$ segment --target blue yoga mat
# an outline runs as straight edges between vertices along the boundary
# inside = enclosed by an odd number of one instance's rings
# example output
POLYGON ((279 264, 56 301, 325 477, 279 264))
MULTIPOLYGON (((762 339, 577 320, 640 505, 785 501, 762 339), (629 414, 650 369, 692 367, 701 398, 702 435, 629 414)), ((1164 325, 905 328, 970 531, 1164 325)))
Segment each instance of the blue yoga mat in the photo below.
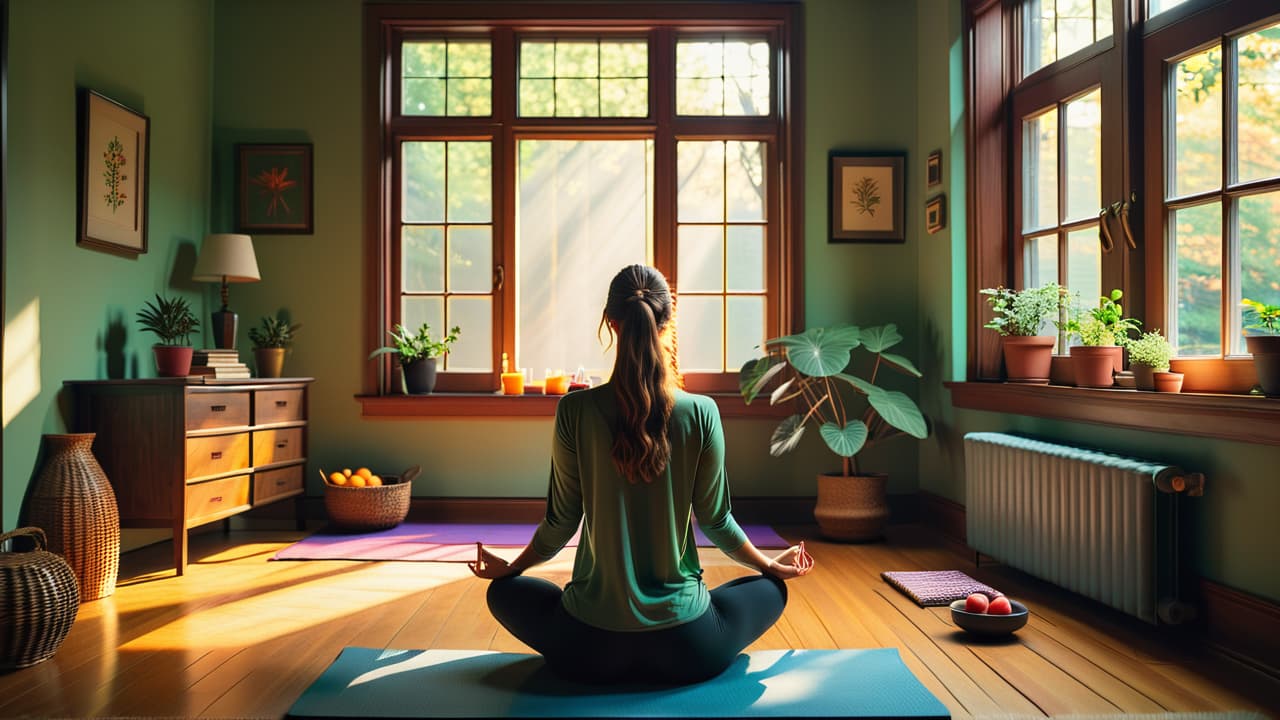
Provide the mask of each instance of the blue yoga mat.
POLYGON ((894 648, 858 650, 796 650, 762 651, 741 655, 723 675, 698 685, 673 687, 580 685, 561 680, 549 671, 539 656, 474 650, 393 650, 347 647, 288 711, 291 718, 361 717, 366 718, 585 718, 843 717, 848 718, 949 718, 949 711, 909 671, 894 648))

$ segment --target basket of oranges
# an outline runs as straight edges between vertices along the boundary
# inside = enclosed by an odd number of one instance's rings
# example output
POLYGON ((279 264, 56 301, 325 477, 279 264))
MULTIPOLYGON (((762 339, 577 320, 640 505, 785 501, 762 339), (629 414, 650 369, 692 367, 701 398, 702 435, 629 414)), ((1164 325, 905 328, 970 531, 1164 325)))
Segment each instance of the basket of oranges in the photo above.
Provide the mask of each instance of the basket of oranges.
POLYGON ((412 480, 420 471, 420 466, 415 466, 398 475, 376 475, 364 466, 354 471, 347 469, 326 473, 321 470, 324 481, 324 502, 331 525, 337 529, 349 531, 371 531, 391 528, 402 522, 408 514, 412 480))

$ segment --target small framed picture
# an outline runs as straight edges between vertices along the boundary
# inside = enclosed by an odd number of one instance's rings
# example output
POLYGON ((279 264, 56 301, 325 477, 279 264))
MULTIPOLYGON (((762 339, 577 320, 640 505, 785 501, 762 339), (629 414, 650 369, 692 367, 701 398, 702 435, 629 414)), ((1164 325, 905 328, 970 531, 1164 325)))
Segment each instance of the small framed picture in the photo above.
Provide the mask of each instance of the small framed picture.
POLYGON ((313 169, 311 144, 237 144, 236 232, 250 234, 313 234, 313 169))
POLYGON ((830 242, 905 242, 905 202, 904 181, 905 153, 832 153, 830 165, 830 242))
POLYGON ((945 228, 946 220, 945 195, 940 194, 928 200, 926 204, 925 213, 925 223, 927 232, 931 234, 938 232, 945 228))
POLYGON ((928 187, 939 186, 942 182, 942 154, 941 150, 935 150, 928 155, 926 173, 928 187))
POLYGON ((147 231, 149 140, 149 118, 96 92, 87 89, 80 92, 79 103, 80 136, 77 149, 79 187, 78 192, 79 229, 77 245, 133 257, 147 252, 147 231))

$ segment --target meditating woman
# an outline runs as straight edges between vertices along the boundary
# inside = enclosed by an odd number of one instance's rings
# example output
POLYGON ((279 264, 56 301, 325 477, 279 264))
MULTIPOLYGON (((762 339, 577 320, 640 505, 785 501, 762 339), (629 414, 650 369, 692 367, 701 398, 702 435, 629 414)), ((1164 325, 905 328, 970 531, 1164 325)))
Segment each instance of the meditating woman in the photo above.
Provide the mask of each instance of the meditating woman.
POLYGON ((600 683, 617 681, 683 684, 701 681, 723 673, 743 649, 778 620, 788 597, 783 581, 809 573, 814 561, 797 545, 770 560, 753 545, 731 515, 724 461, 724 438, 715 401, 679 390, 668 329, 673 303, 665 278, 651 267, 635 265, 624 268, 611 282, 601 324, 617 342, 616 361, 609 383, 568 394, 558 402, 546 512, 529 545, 510 563, 480 547, 478 560, 470 565, 476 576, 492 579, 487 602, 496 619, 516 637, 543 655, 553 672, 576 680, 600 683), (737 562, 759 570, 761 574, 736 579, 709 591, 704 585, 690 516, 714 544, 737 562), (563 589, 544 579, 521 576, 522 572, 557 555, 577 530, 582 525, 571 581, 563 589))

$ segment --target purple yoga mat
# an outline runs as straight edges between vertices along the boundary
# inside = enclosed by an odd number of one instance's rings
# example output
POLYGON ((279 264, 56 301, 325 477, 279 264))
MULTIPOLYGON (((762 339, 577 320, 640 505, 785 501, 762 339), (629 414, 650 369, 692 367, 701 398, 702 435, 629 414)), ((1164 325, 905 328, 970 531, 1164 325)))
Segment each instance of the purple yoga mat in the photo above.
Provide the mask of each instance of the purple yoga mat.
MULTIPOLYGON (((271 560, 314 560, 327 559, 467 562, 475 559, 475 542, 497 547, 523 547, 531 539, 536 526, 528 524, 475 524, 403 523, 388 530, 359 534, 318 532, 278 552, 271 560)), ((791 545, 767 525, 743 525, 743 529, 755 545, 762 548, 785 548, 791 545)), ((711 543, 695 525, 696 542, 699 547, 711 547, 711 543)), ((578 540, 576 534, 568 545, 575 546, 578 540)))

